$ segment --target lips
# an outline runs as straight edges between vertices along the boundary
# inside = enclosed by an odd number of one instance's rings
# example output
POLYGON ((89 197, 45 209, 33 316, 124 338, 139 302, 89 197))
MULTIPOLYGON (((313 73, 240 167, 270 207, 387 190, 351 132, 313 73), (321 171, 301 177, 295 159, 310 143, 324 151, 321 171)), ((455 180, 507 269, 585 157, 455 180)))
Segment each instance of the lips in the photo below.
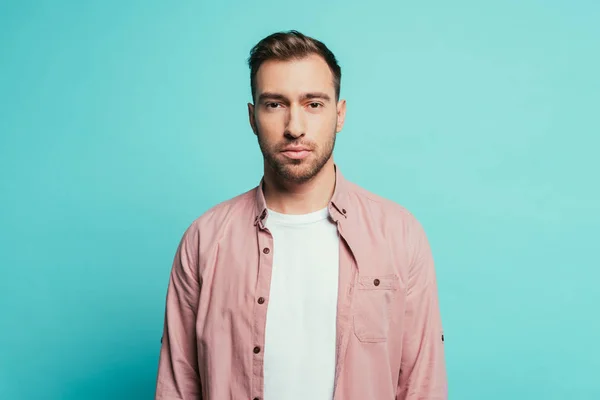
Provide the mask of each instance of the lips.
POLYGON ((282 150, 284 152, 297 152, 306 151, 310 151, 310 149, 306 147, 287 147, 282 150))
POLYGON ((296 159, 302 159, 306 157, 310 154, 311 150, 305 147, 287 147, 282 150, 282 154, 289 158, 296 159))

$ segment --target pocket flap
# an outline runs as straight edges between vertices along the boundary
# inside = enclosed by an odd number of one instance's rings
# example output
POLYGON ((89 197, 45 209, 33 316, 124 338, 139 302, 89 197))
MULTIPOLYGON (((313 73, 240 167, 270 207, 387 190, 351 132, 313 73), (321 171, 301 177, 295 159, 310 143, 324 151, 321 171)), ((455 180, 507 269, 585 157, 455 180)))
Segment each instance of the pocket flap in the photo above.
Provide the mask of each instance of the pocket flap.
POLYGON ((401 288, 399 276, 395 275, 372 275, 368 276, 358 276, 357 289, 362 290, 397 290, 401 288))

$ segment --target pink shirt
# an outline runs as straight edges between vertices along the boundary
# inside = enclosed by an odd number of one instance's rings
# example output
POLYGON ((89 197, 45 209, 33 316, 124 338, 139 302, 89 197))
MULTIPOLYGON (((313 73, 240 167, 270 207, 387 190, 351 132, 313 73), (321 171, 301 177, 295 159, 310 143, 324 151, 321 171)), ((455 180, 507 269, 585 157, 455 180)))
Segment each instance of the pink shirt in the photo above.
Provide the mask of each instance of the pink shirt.
MULTIPOLYGON (((447 381, 444 358, 443 335, 433 257, 423 228, 413 215, 400 205, 371 193, 345 179, 336 165, 336 185, 329 207, 329 213, 340 234, 339 286, 336 328, 336 359, 334 400, 447 400, 447 381)), ((156 400, 194 399, 209 400, 263 400, 263 351, 273 256, 273 238, 263 223, 267 214, 261 181, 258 187, 213 207, 193 222, 184 233, 175 255, 167 293, 164 329, 159 363, 156 392, 156 400)))

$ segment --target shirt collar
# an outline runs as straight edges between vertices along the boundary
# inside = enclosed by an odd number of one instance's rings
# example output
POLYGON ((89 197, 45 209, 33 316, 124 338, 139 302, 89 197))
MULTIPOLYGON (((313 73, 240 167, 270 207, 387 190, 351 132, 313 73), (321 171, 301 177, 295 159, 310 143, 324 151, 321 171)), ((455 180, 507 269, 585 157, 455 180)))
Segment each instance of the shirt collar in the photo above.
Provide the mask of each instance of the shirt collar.
MULTIPOLYGON (((334 162, 335 178, 336 176, 334 192, 329 202, 328 207, 330 217, 335 222, 341 219, 346 219, 348 211, 348 183, 342 174, 338 166, 334 162)), ((264 221, 268 214, 266 201, 264 195, 263 187, 264 181, 264 175, 256 189, 256 214, 254 222, 255 225, 260 224, 260 228, 264 228, 264 221)))

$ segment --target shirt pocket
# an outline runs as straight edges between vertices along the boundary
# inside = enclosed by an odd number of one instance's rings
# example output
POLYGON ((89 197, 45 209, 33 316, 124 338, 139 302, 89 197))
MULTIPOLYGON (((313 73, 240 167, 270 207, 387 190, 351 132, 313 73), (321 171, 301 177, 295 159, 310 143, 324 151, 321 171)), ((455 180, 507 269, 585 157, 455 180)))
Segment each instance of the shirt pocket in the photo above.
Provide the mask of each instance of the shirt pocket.
POLYGON ((392 305, 401 289, 400 281, 398 275, 381 275, 377 276, 359 276, 355 287, 354 298, 354 306, 353 321, 354 333, 361 342, 369 342, 374 343, 387 341, 388 334, 390 323, 390 316, 392 305))

